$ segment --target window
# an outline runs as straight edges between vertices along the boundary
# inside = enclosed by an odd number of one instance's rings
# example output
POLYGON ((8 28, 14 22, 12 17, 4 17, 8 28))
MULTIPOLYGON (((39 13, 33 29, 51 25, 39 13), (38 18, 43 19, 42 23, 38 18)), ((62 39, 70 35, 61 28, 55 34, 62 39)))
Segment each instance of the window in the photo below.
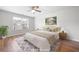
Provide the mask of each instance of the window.
POLYGON ((28 19, 24 18, 17 17, 13 17, 14 26, 14 30, 21 30, 29 28, 29 24, 28 19))

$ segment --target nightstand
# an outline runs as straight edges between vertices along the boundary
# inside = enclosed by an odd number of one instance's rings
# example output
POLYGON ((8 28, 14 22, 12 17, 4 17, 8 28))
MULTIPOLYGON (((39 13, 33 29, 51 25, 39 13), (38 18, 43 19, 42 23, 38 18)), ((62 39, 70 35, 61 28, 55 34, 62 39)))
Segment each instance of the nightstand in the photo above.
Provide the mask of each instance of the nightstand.
POLYGON ((62 40, 67 40, 67 33, 63 31, 59 33, 59 39, 62 40))

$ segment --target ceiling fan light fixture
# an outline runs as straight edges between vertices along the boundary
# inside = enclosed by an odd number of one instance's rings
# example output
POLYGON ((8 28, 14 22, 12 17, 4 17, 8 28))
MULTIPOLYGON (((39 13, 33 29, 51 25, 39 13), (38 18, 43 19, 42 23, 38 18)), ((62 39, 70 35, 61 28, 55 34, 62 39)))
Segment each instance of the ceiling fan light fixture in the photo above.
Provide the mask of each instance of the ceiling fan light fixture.
POLYGON ((39 6, 32 6, 31 9, 31 13, 34 14, 37 12, 41 12, 41 9, 40 11, 39 6))
POLYGON ((33 15, 36 11, 34 10, 32 10, 33 15))

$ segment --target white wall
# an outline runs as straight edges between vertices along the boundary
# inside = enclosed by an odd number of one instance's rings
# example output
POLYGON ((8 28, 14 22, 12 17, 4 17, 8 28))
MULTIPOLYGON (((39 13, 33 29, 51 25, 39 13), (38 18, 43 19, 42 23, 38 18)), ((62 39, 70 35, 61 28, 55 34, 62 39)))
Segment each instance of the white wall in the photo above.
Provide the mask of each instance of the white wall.
POLYGON ((63 27, 66 32, 67 30, 68 35, 70 38, 71 39, 77 41, 79 41, 79 25, 78 27, 79 23, 79 7, 67 7, 69 8, 65 8, 55 11, 56 12, 52 12, 47 15, 37 17, 36 22, 36 26, 37 24, 36 28, 41 28, 44 24, 45 17, 50 16, 50 17, 55 16, 57 16, 57 21, 58 25, 62 27, 62 29, 63 27))
POLYGON ((38 15, 40 16, 36 16, 35 19, 35 29, 41 29, 45 24, 45 15, 38 15))

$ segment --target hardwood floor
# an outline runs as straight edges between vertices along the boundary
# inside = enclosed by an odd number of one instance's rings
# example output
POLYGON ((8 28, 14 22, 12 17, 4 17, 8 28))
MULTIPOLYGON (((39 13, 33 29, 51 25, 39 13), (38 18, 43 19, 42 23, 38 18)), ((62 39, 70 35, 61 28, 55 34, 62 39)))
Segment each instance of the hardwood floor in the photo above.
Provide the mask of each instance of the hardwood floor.
MULTIPOLYGON (((14 36, 8 37, 4 39, 0 39, 0 52, 14 52, 18 49, 16 48, 20 49, 19 48, 16 42, 15 38, 18 37, 23 36, 21 35, 16 35, 18 36, 14 36)), ((79 42, 77 42, 69 40, 60 40, 58 44, 59 45, 57 45, 55 50, 58 52, 79 52, 79 42)))
POLYGON ((0 39, 0 52, 13 52, 18 48, 19 48, 16 42, 15 38, 22 36, 24 34, 19 34, 21 35, 16 35, 4 38, 5 39, 0 39))
POLYGON ((56 51, 61 52, 79 52, 79 42, 77 42, 69 40, 62 40, 59 42, 59 46, 57 48, 56 46, 56 51))

